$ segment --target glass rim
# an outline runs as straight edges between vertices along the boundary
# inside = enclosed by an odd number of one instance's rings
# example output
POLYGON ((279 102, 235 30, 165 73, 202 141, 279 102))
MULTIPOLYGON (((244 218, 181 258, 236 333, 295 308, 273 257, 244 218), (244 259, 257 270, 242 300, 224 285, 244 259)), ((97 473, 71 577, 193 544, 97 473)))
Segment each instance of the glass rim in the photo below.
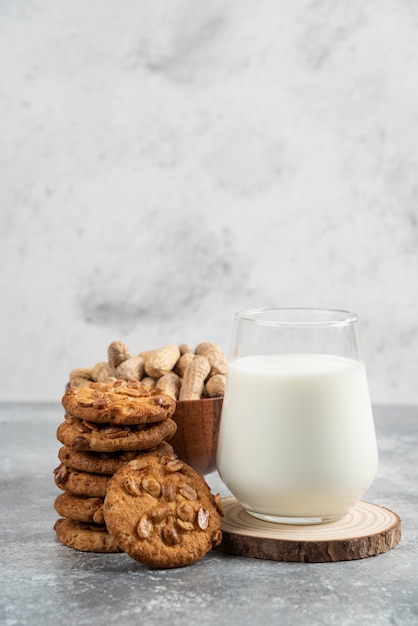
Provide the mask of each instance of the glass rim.
POLYGON ((240 311, 235 314, 235 320, 259 325, 288 327, 293 326, 299 327, 336 326, 346 326, 354 324, 358 321, 358 315, 347 310, 310 307, 265 307, 240 311), (292 319, 292 313, 296 316, 306 315, 306 319, 292 319), (273 319, 273 314, 283 314, 283 319, 273 319), (317 319, 308 319, 309 314, 312 316, 317 316, 317 319), (323 319, 319 318, 323 315, 323 319))

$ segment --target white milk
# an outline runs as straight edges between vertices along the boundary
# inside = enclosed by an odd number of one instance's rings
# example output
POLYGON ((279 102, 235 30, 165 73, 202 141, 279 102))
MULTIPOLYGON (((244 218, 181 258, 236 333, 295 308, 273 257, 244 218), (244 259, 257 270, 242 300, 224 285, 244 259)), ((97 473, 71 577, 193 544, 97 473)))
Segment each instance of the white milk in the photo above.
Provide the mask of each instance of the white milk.
POLYGON ((242 357, 230 363, 221 422, 217 458, 220 476, 229 489, 247 510, 266 515, 285 517, 309 517, 334 518, 343 516, 362 496, 371 484, 377 471, 378 458, 375 433, 365 369, 363 363, 347 358, 318 354, 278 354, 242 357))

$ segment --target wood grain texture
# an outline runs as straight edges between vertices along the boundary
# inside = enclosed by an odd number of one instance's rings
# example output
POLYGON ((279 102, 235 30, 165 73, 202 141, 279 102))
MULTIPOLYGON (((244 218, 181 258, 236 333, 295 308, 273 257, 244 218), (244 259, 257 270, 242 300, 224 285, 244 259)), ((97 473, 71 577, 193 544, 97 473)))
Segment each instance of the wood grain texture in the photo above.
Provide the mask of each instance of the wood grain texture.
POLYGON ((276 561, 299 562, 330 562, 360 559, 381 554, 393 548, 399 543, 401 536, 401 519, 389 509, 367 502, 360 502, 340 520, 331 523, 312 525, 287 525, 261 521, 249 515, 233 496, 222 500, 225 515, 221 524, 223 535, 222 544, 215 549, 229 554, 276 561))
POLYGON ((174 436, 169 441, 178 457, 183 460, 201 474, 208 474, 216 469, 216 456, 223 397, 196 400, 178 401, 175 413, 171 418, 177 423, 177 430, 174 436))

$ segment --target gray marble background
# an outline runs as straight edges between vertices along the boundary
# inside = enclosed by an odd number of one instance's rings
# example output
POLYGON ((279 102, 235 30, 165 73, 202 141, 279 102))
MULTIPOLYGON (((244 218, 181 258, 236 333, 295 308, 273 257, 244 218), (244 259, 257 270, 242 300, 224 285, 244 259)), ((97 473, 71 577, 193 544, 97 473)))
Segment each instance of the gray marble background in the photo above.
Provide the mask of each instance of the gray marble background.
POLYGON ((418 3, 414 0, 210 0, 64 0, 0 1, 0 319, 1 325, 0 400, 59 400, 70 369, 104 360, 109 342, 121 338, 136 352, 170 343, 214 341, 228 351, 233 314, 240 309, 267 306, 314 306, 355 310, 359 315, 363 357, 367 365, 372 400, 376 403, 417 403, 418 310, 418 3))

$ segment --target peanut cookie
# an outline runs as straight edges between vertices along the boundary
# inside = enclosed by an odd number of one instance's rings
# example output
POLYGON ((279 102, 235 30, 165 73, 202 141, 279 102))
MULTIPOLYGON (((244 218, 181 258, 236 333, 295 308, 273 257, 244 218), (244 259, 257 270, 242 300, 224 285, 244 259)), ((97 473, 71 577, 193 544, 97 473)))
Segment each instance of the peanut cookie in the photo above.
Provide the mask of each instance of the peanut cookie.
POLYGON ((163 440, 172 438, 177 428, 176 424, 170 417, 157 423, 146 425, 130 426, 99 424, 66 415, 63 423, 58 426, 57 433, 57 439, 65 445, 81 451, 112 452, 117 451, 147 450, 160 444, 163 440))
POLYGON ((97 497, 91 497, 77 496, 70 493, 64 492, 55 499, 54 505, 55 509, 60 516, 74 521, 88 523, 104 524, 103 509, 103 498, 97 497))
POLYGON ((121 552, 112 536, 108 533, 105 525, 83 523, 74 521, 69 519, 59 518, 53 526, 58 538, 64 545, 80 551, 89 552, 108 553, 121 552))
POLYGON ((109 483, 103 509, 106 524, 109 532, 121 549, 134 559, 152 568, 170 568, 188 565, 203 557, 215 545, 221 542, 220 517, 221 508, 219 496, 213 496, 205 480, 189 466, 180 460, 174 454, 163 457, 151 456, 130 461, 115 473, 109 483))
POLYGON ((72 494, 93 497, 100 497, 104 498, 109 481, 111 477, 110 475, 88 473, 76 470, 72 468, 68 467, 61 463, 54 471, 54 479, 57 487, 72 494))
POLYGON ((133 424, 142 424, 162 421, 172 416, 176 407, 176 401, 169 395, 155 387, 151 388, 136 381, 117 380, 112 382, 94 382, 82 387, 68 387, 62 399, 63 406, 70 415, 93 422, 128 425, 133 424))
MULTIPOLYGON (((129 461, 142 456, 146 452, 134 450, 130 451, 104 452, 83 451, 77 450, 68 446, 62 446, 58 452, 58 459, 67 466, 78 470, 92 473, 107 474, 113 474, 124 464, 129 461)), ((159 456, 173 454, 173 449, 171 445, 164 441, 149 451, 159 456)))

